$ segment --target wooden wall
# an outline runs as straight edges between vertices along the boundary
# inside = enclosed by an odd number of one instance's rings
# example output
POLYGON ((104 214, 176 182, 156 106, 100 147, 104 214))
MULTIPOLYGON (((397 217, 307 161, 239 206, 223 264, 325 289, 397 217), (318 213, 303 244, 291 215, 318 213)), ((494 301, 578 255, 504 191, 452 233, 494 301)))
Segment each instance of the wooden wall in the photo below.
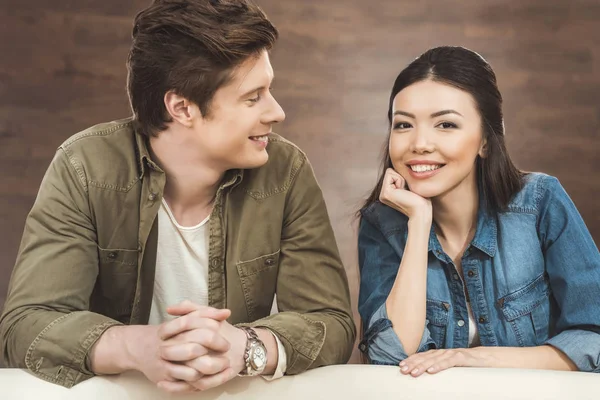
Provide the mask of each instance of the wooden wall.
MULTIPOLYGON (((494 66, 504 98, 507 138, 510 151, 519 168, 550 173, 559 178, 579 208, 597 243, 600 239, 599 179, 600 77, 600 2, 596 0, 465 0, 456 2, 392 0, 257 0, 281 31, 281 38, 271 58, 276 72, 275 95, 287 112, 287 120, 275 130, 299 145, 309 156, 325 194, 337 238, 350 279, 354 305, 358 286, 354 212, 375 182, 381 147, 386 135, 387 99, 395 76, 409 62, 430 47, 438 45, 463 45, 481 53, 494 66)), ((93 124, 130 115, 125 90, 125 61, 130 39, 131 20, 136 11, 149 3, 145 0, 78 0, 29 1, 1 0, 0 5, 0 308, 4 299, 25 219, 35 197, 41 178, 57 146, 70 135, 93 124)))

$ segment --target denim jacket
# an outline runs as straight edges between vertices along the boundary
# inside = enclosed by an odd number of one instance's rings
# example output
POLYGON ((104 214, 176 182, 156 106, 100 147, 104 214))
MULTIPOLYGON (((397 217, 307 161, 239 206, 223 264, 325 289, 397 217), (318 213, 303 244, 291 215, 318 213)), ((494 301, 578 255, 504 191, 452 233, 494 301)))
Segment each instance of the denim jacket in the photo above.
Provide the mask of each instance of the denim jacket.
MULTIPOLYGON (((463 277, 458 274, 451 259, 443 250, 432 227, 429 240, 427 279, 426 324, 418 353, 431 349, 468 347, 468 329, 467 292, 482 346, 500 346, 527 347, 547 344, 561 350, 583 371, 600 372, 600 253, 575 206, 556 178, 540 173, 526 175, 524 188, 515 195, 505 212, 491 215, 479 207, 476 234, 462 257, 463 277)), ((385 302, 397 275, 407 238, 407 217, 382 203, 377 202, 362 210, 358 242, 361 279, 359 299, 359 311, 364 325, 363 338, 358 348, 375 364, 397 364, 407 356, 387 316, 385 302)))

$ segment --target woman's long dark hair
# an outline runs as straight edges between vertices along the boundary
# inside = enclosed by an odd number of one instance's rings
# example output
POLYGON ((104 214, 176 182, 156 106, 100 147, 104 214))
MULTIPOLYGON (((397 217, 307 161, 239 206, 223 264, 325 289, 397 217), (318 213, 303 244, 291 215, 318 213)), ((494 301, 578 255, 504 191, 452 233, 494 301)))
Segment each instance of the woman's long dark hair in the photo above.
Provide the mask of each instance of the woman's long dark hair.
MULTIPOLYGON (((512 198, 523 186, 523 173, 516 168, 509 156, 505 145, 502 106, 502 97, 498 89, 495 74, 490 66, 479 54, 461 47, 442 46, 428 50, 408 65, 397 77, 390 95, 388 112, 389 128, 387 132, 391 131, 393 101, 397 94, 406 87, 421 81, 430 80, 450 85, 469 93, 474 99, 482 120, 482 131, 486 142, 486 157, 482 158, 478 156, 476 162, 478 186, 487 212, 499 212, 505 210, 512 198)), ((386 168, 393 168, 389 151, 389 132, 384 154, 377 184, 363 206, 365 208, 379 199, 386 168)))

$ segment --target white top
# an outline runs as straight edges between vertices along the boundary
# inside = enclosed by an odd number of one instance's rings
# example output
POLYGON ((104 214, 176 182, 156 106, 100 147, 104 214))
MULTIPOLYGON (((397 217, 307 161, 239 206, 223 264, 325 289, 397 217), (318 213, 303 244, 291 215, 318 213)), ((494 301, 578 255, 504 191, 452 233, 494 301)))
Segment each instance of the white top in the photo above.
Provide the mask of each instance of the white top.
POLYGON ((208 305, 208 257, 209 235, 208 217, 194 227, 184 227, 178 224, 164 198, 157 216, 159 227, 154 290, 150 315, 149 324, 158 324, 175 318, 166 312, 166 307, 178 304, 186 299, 200 305, 208 305))
MULTIPOLYGON (((186 227, 179 225, 172 213, 164 197, 157 216, 159 225, 154 290, 149 320, 149 324, 157 325, 175 318, 167 313, 167 307, 177 304, 185 300, 189 300, 198 305, 208 306, 208 290, 209 216, 197 225, 190 227, 186 227)), ((268 380, 281 377, 285 372, 287 363, 285 349, 275 334, 279 354, 277 368, 274 375, 268 380)))
POLYGON ((469 321, 468 330, 468 347, 475 347, 480 346, 480 339, 477 327, 472 310, 471 306, 469 302, 467 302, 468 317, 469 321))

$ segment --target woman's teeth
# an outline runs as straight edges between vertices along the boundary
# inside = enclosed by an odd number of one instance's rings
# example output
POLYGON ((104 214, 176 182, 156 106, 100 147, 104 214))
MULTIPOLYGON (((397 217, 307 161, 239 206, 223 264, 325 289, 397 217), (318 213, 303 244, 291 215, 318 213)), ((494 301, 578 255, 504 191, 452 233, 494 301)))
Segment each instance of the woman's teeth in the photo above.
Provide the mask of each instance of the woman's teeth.
POLYGON ((438 164, 436 165, 424 165, 421 164, 417 165, 410 165, 410 168, 415 172, 425 172, 432 171, 438 169, 442 167, 443 166, 438 164))

